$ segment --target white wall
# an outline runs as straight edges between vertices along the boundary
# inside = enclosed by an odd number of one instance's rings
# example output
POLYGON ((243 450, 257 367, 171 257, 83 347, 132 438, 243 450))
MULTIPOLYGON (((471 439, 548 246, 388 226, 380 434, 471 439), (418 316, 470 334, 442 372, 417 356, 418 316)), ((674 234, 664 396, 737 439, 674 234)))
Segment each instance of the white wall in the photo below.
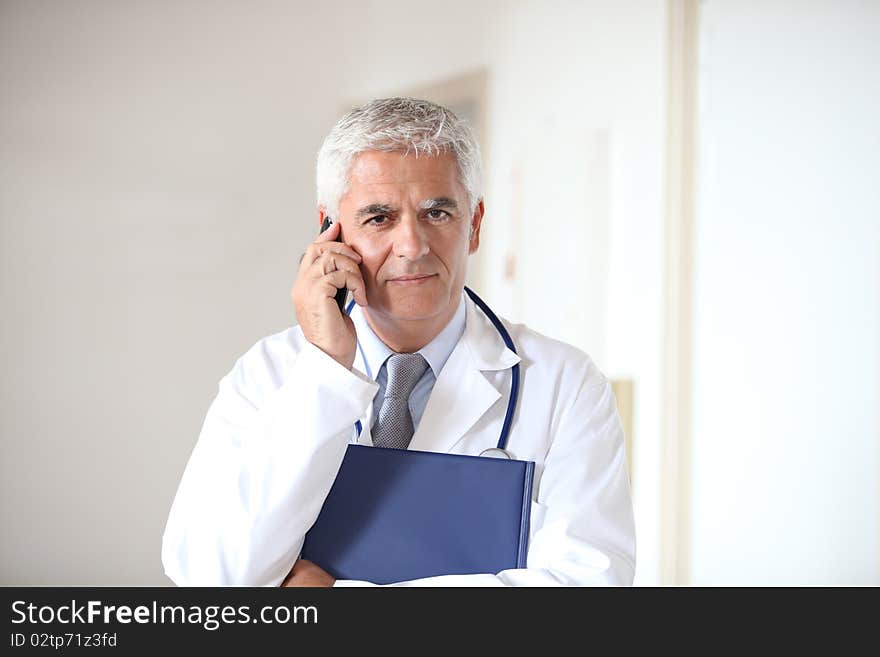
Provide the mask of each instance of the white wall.
POLYGON ((0 301, 11 320, 0 326, 5 368, 0 378, 2 446, 0 516, 6 538, 0 547, 0 584, 162 584, 159 540, 176 486, 220 377, 255 340, 293 323, 289 294, 300 252, 315 234, 313 156, 341 106, 351 99, 392 93, 478 68, 489 69, 491 163, 481 271, 484 297, 501 313, 584 348, 609 375, 636 379, 636 497, 639 551, 638 582, 656 581, 658 551, 661 211, 665 15, 662 2, 492 1, 410 2, 132 2, 4 2, 0 7, 0 260, 0 301), (503 281, 501 264, 510 251, 519 256, 517 280, 503 281))
POLYGON ((740 2, 711 0, 702 3, 700 204, 697 228, 693 486, 692 582, 696 584, 880 584, 880 184, 880 67, 880 4, 867 2, 796 3, 740 2))

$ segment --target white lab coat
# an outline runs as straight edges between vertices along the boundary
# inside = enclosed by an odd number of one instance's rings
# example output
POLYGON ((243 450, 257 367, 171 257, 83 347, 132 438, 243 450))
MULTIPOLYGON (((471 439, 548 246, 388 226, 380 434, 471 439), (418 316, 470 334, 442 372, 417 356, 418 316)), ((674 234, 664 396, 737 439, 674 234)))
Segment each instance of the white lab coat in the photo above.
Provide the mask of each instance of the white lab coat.
MULTIPOLYGON (((163 537, 162 558, 166 574, 178 585, 279 585, 292 567, 332 485, 349 442, 372 445, 368 423, 378 385, 364 375, 360 352, 350 372, 306 340, 298 326, 257 342, 221 381, 175 497, 163 537), (358 419, 365 426, 359 440, 353 427, 358 419)), ((589 358, 578 349, 505 321, 519 355, 510 351, 489 319, 466 297, 466 328, 435 384, 409 449, 476 455, 497 443, 507 405, 512 365, 521 361, 520 399, 507 446, 516 459, 536 462, 527 568, 485 574, 433 577, 404 584, 475 586, 492 585, 631 585, 634 576, 635 542, 632 507, 625 463, 623 434, 610 384, 589 358)), ((340 581, 336 585, 369 585, 364 582, 340 581)))

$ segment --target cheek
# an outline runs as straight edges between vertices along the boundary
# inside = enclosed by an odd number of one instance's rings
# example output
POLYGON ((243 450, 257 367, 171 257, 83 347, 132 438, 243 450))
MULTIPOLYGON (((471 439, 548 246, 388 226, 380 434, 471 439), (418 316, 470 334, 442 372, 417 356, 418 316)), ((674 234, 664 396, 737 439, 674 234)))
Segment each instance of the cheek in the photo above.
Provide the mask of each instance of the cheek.
MULTIPOLYGON (((357 251, 363 259, 360 267, 365 279, 375 277, 381 269, 387 257, 388 249, 376 244, 367 242, 362 242, 352 245, 357 251)), ((364 280, 369 285, 369 280, 364 280)))
POLYGON ((442 258, 451 269, 460 268, 466 264, 469 253, 468 249, 469 243, 459 235, 454 235, 447 239, 442 246, 442 258))

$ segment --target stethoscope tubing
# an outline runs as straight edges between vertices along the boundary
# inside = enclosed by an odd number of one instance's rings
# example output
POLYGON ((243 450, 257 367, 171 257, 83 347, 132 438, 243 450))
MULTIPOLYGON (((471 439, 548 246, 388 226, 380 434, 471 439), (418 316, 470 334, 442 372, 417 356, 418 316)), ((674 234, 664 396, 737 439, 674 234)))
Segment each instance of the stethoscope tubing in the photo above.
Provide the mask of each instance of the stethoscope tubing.
MULTIPOLYGON (((510 396, 497 448, 506 452, 506 447, 514 415, 518 401, 520 366, 519 361, 512 367, 510 396)), ((513 340, 500 320, 481 298, 469 288, 465 286, 465 291, 479 308, 483 311, 493 324, 508 348, 515 354, 517 353, 513 340)))

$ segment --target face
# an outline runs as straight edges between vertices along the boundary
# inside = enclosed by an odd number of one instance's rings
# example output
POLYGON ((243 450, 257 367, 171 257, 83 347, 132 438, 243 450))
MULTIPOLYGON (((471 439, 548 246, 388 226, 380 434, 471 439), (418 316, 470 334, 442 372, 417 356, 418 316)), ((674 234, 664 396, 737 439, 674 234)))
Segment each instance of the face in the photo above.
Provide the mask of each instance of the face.
POLYGON ((350 169, 348 190, 340 201, 338 219, 341 223, 343 240, 359 252, 363 259, 361 270, 365 283, 370 317, 391 326, 414 322, 447 322, 456 310, 464 284, 468 255, 478 248, 483 206, 481 202, 473 214, 469 210, 467 192, 459 181, 457 164, 452 154, 429 157, 390 152, 367 151, 356 156, 350 169))

